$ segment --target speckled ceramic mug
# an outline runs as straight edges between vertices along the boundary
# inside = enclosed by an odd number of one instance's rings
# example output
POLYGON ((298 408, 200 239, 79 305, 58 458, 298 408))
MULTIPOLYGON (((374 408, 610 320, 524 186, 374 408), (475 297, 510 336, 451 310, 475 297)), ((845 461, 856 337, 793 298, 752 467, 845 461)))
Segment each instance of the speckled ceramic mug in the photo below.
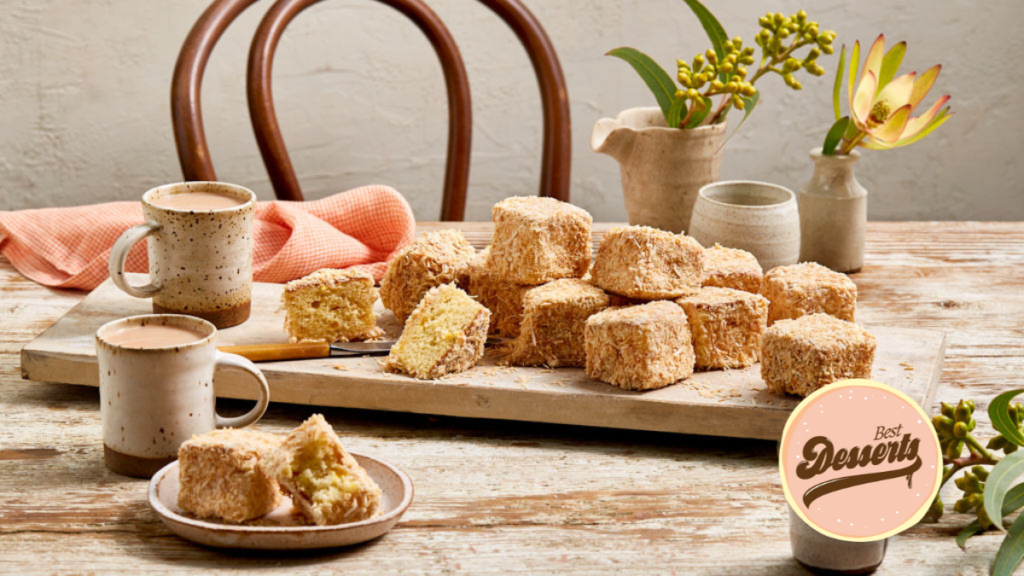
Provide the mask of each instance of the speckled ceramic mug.
POLYGON ((110 255, 110 275, 115 284, 129 295, 141 298, 152 298, 154 313, 188 314, 208 320, 220 329, 243 323, 250 316, 253 254, 252 225, 256 202, 255 194, 242 186, 218 182, 187 182, 161 186, 147 191, 142 198, 145 222, 124 232, 115 244, 110 255), (216 209, 173 208, 159 205, 159 201, 170 196, 196 193, 216 194, 238 199, 238 205, 216 209), (124 276, 124 262, 133 245, 147 236, 148 243, 150 283, 139 287, 129 284, 124 276))
POLYGON ((100 395, 105 464, 113 471, 129 476, 148 477, 176 458, 179 445, 194 434, 202 434, 221 427, 244 427, 258 421, 266 410, 269 400, 269 387, 261 372, 253 363, 239 356, 218 351, 214 343, 216 329, 210 322, 190 316, 156 314, 124 318, 104 324, 96 333, 96 345, 100 376, 100 395), (250 373, 258 389, 257 405, 246 414, 233 418, 220 417, 215 411, 214 371, 218 369, 236 369, 250 373), (115 335, 127 329, 145 326, 171 326, 195 332, 198 339, 174 346, 142 347, 116 343, 115 335))

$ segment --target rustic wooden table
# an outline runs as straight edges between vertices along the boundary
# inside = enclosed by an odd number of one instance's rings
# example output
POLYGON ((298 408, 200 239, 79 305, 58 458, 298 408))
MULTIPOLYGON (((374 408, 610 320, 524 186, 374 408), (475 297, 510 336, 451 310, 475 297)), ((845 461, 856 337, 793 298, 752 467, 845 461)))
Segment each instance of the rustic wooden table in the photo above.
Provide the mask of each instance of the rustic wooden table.
MULTIPOLYGON (((350 574, 419 573, 578 573, 780 574, 803 573, 790 554, 786 505, 780 486, 773 443, 688 436, 335 409, 323 410, 353 450, 380 456, 404 468, 416 482, 416 500, 396 529, 382 539, 356 548, 304 554, 229 552, 200 547, 171 535, 146 504, 146 482, 116 476, 104 467, 96 389, 21 380, 18 351, 77 303, 84 294, 45 289, 20 276, 0 258, 0 536, 0 571, 7 573, 210 572, 242 569, 311 574, 337 570, 350 574)), ((871 223, 868 232, 868 265, 853 278, 860 288, 859 319, 869 323, 945 330, 948 346, 938 399, 976 398, 982 433, 990 431, 984 408, 999 391, 1024 387, 1024 223, 871 223)), ((892 540, 880 574, 985 574, 1001 539, 993 533, 973 538, 964 554, 952 538, 971 518, 950 511, 955 492, 951 482, 943 492, 948 512, 940 524, 917 526, 892 540)), ((274 404, 260 424, 263 430, 285 431, 309 416, 311 407, 274 404)), ((478 248, 489 240, 490 224, 459 224, 478 248)), ((221 401, 221 410, 242 411, 245 403, 221 401)))

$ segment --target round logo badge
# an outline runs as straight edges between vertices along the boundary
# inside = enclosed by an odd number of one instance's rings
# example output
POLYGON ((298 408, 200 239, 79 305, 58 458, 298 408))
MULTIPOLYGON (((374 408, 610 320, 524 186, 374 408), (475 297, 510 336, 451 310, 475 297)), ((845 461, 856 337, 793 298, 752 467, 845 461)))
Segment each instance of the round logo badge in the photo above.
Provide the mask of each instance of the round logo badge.
POLYGON ((868 380, 844 380, 820 389, 803 400, 791 414, 784 431, 780 447, 780 472, 786 498, 797 514, 808 524, 824 535, 841 540, 862 542, 882 539, 896 534, 917 523, 924 515, 937 494, 942 472, 941 451, 938 438, 925 412, 905 394, 881 383, 868 380))

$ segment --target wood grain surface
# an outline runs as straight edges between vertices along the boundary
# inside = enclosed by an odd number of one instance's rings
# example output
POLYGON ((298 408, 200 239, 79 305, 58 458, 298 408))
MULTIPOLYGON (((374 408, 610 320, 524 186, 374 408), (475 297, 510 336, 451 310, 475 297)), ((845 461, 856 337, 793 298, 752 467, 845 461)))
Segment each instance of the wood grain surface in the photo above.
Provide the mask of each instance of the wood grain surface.
MULTIPOLYGON (((422 380, 382 370, 379 357, 325 358, 261 363, 260 368, 270 385, 272 401, 309 405, 382 410, 465 417, 498 419, 773 440, 779 439, 791 411, 801 399, 778 396, 768 391, 760 375, 760 363, 743 369, 702 371, 677 384, 653 391, 627 391, 589 378, 582 368, 504 367, 496 365, 496 347, 490 347, 476 367, 435 380, 422 380)), ((127 316, 151 313, 150 300, 129 297, 108 280, 22 351, 22 374, 30 380, 97 386, 99 382, 94 333, 105 323, 127 316)), ((930 405, 938 381, 944 352, 944 333, 935 331, 884 326, 868 326, 878 341, 873 367, 873 379, 893 386, 923 405, 930 405)), ((217 331, 217 347, 257 346, 285 342, 284 314, 280 304, 282 285, 253 283, 252 314, 243 325, 217 331)), ((217 397, 255 399, 250 375, 237 371, 221 371, 215 381, 217 397)), ((378 300, 379 324, 391 339, 397 339, 402 327, 378 300)), ((145 284, 145 275, 131 275, 133 285, 145 284)), ((319 356, 326 356, 327 345, 322 343, 319 356)))
MULTIPOLYGON (((45 289, 23 278, 0 260, 0 569, 3 573, 216 573, 487 574, 507 573, 803 574, 789 550, 787 515, 772 442, 582 427, 452 418, 332 408, 322 410, 353 450, 379 456, 404 468, 416 481, 416 500, 394 532, 365 546, 319 554, 226 553, 193 545, 170 534, 146 504, 146 482, 116 476, 103 467, 96 389, 21 380, 19 351, 78 303, 85 294, 45 289)), ((933 411, 939 400, 977 399, 980 434, 991 432, 984 410, 997 393, 1024 385, 1024 223, 870 223, 866 267, 853 277, 860 289, 860 320, 869 325, 939 330, 947 333, 947 353, 933 411)), ((956 491, 951 482, 943 492, 948 512, 939 524, 918 526, 893 539, 879 574, 986 574, 1001 538, 993 532, 973 538, 962 553, 952 539, 971 516, 951 512, 956 491)), ((274 404, 258 428, 285 432, 310 414, 311 408, 274 404)), ((476 246, 487 243, 489 224, 462 224, 476 246)), ((244 401, 220 401, 221 411, 238 413, 248 408, 244 401)))

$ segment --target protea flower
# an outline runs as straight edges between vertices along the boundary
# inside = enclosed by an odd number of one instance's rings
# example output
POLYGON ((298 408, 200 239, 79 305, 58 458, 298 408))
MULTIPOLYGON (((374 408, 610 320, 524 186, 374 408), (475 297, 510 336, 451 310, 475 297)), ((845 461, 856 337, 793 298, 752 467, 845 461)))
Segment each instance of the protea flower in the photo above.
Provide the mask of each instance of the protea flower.
POLYGON ((848 154, 857 145, 870 149, 883 150, 912 144, 928 135, 952 116, 948 107, 943 108, 951 96, 942 96, 923 113, 917 116, 912 116, 934 84, 941 70, 941 65, 934 66, 919 76, 914 72, 895 77, 906 51, 906 42, 894 45, 886 54, 884 35, 879 35, 868 52, 860 82, 855 86, 858 70, 860 46, 858 41, 854 46, 850 66, 848 88, 849 117, 839 118, 839 96, 843 62, 842 57, 834 91, 834 104, 837 120, 825 141, 824 153, 848 154))

